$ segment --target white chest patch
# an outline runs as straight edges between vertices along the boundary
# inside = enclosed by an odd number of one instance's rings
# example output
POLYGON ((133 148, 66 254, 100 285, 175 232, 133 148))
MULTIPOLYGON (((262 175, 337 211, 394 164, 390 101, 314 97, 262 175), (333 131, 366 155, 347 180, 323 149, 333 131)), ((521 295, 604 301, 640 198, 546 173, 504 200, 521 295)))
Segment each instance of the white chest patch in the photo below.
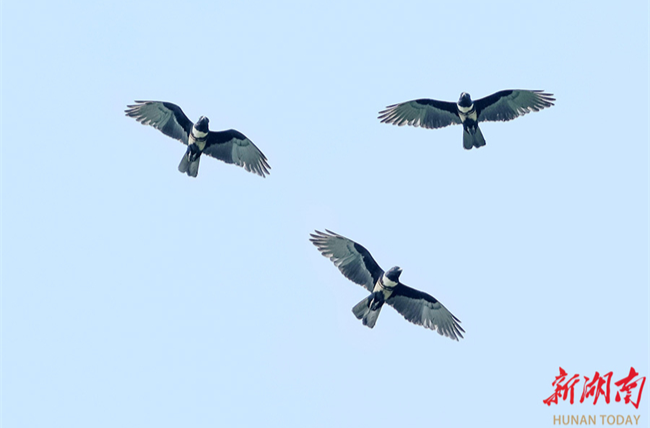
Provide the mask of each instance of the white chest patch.
POLYGON ((377 282, 375 286, 373 291, 377 292, 378 291, 382 291, 385 299, 388 299, 391 295, 394 289, 399 283, 392 281, 386 277, 385 273, 377 282))
POLYGON ((382 281, 385 287, 392 288, 393 288, 399 283, 392 281, 385 276, 387 275, 383 275, 382 281))
POLYGON ((192 128, 192 134, 196 139, 200 139, 205 138, 208 134, 208 132, 203 132, 199 131, 194 128, 192 128))
POLYGON ((387 299, 392 295, 393 291, 393 287, 398 284, 384 278, 383 276, 383 278, 376 282, 373 292, 379 292, 381 291, 384 295, 384 299, 387 299), (383 284, 382 286, 382 282, 383 280, 383 284))
POLYGON ((468 107, 464 107, 457 104, 457 106, 458 110, 462 113, 467 113, 474 108, 473 104, 468 107))
POLYGON ((205 148, 207 142, 207 138, 208 132, 203 132, 199 131, 194 128, 192 128, 191 133, 189 140, 189 144, 195 144, 199 149, 202 152, 205 148))
POLYGON ((200 151, 204 151, 207 142, 207 138, 202 139, 198 139, 193 136, 195 135, 190 135, 189 139, 188 140, 188 145, 195 145, 200 151))
POLYGON ((461 122, 465 122, 465 120, 469 118, 470 119, 474 121, 478 120, 477 119, 477 114, 475 110, 474 110, 470 112, 472 113, 466 114, 462 112, 459 112, 459 116, 461 120, 461 122))

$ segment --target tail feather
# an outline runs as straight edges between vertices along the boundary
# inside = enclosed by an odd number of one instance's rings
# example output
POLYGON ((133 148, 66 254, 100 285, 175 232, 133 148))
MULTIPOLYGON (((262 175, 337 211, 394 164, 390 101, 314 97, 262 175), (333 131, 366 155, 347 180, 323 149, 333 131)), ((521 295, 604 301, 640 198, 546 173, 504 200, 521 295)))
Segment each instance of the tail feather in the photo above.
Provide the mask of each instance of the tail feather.
POLYGON ((477 124, 475 127, 470 127, 464 128, 463 135, 463 145, 465 149, 469 150, 474 147, 479 148, 487 144, 480 129, 477 124))
POLYGON ((183 156, 180 163, 179 162, 178 170, 182 173, 186 173, 189 169, 190 160, 189 162, 189 156, 186 152, 183 156))
POLYGON ((363 324, 372 329, 375 325, 377 320, 383 304, 378 306, 375 310, 371 309, 370 306, 374 296, 372 293, 369 297, 365 298, 356 305, 354 306, 352 310, 357 319, 362 320, 363 324))
POLYGON ((178 169, 181 173, 185 173, 189 176, 193 177, 197 177, 198 173, 200 157, 198 157, 193 161, 190 160, 191 154, 189 151, 183 157, 179 164, 178 169))
POLYGON ((197 159, 190 163, 189 168, 187 175, 191 176, 192 177, 197 177, 199 168, 200 157, 197 157, 197 159))

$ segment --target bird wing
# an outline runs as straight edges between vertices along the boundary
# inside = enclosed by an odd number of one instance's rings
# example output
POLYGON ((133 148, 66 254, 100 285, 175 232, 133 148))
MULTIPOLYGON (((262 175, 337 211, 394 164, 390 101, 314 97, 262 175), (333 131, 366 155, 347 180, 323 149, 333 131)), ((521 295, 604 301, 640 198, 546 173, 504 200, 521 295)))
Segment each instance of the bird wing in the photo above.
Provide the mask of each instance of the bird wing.
POLYGON ((464 332, 463 328, 459 325, 460 321, 443 306, 439 301, 429 294, 416 290, 400 283, 396 286, 391 295, 385 302, 394 308, 410 322, 436 331, 440 334, 458 341, 458 337, 463 338, 462 332, 464 332))
POLYGON ((126 115, 133 118, 144 125, 150 125, 159 130, 169 137, 176 139, 188 145, 188 137, 194 124, 189 120, 180 107, 172 103, 155 101, 134 101, 138 104, 127 106, 126 115))
POLYGON ((457 112, 457 107, 455 103, 439 101, 431 99, 419 99, 389 106, 384 110, 380 112, 378 117, 382 123, 394 124, 400 126, 407 125, 432 129, 440 128, 455 124, 460 124, 461 122, 457 112))
POLYGON ((547 107, 553 106, 555 99, 552 94, 537 90, 504 90, 483 98, 473 101, 478 115, 478 121, 509 121, 533 111, 538 111, 547 107))
POLYGON ((361 245, 351 240, 326 229, 327 234, 316 230, 316 234, 311 234, 311 241, 324 256, 330 259, 346 278, 358 284, 363 286, 370 291, 373 291, 375 284, 384 273, 368 251, 361 245))
POLYGON ((227 163, 242 166, 247 171, 255 173, 263 177, 268 174, 270 167, 265 156, 248 138, 238 131, 232 130, 216 132, 209 132, 207 139, 206 146, 203 153, 221 160, 227 163))

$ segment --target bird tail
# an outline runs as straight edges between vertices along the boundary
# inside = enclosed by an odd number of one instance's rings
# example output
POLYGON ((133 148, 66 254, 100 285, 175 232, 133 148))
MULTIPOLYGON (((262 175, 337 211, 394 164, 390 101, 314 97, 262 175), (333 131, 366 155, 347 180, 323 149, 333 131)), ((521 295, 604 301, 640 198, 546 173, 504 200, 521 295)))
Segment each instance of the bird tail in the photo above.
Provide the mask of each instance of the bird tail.
POLYGON ((187 153, 183 157, 178 167, 178 169, 181 173, 185 173, 189 176, 193 177, 197 177, 198 173, 199 166, 200 156, 195 159, 196 160, 191 160, 192 152, 188 149, 187 153))
POLYGON ((464 127, 463 138, 463 145, 465 149, 469 150, 474 147, 479 148, 487 144, 480 129, 477 124, 473 126, 464 127))
POLYGON ((377 320, 380 312, 383 305, 383 302, 377 305, 372 301, 375 297, 374 293, 369 296, 370 297, 365 298, 353 307, 352 311, 356 317, 358 319, 362 320, 363 324, 370 328, 374 327, 377 320))

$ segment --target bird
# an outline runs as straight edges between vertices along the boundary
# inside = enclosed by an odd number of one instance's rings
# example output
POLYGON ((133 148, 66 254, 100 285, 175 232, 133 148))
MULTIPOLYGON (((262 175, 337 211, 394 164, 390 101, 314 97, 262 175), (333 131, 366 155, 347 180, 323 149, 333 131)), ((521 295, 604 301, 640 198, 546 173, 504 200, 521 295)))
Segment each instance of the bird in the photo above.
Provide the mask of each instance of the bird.
POLYGON ((378 118, 383 123, 394 124, 400 126, 407 125, 432 129, 442 128, 454 124, 463 124, 463 147, 468 150, 485 146, 486 142, 479 127, 479 122, 492 121, 509 121, 533 111, 537 111, 554 105, 555 99, 552 94, 537 90, 525 90, 517 89, 500 91, 486 97, 473 101, 469 93, 462 92, 457 103, 441 101, 430 99, 418 99, 388 106, 380 112, 378 118))
POLYGON ((221 160, 229 164, 234 164, 242 167, 247 171, 257 174, 263 177, 268 174, 270 167, 264 154, 242 133, 233 129, 222 131, 209 131, 209 119, 202 115, 195 124, 191 122, 178 105, 169 102, 157 101, 135 101, 136 104, 127 106, 126 115, 145 125, 150 125, 159 130, 164 134, 180 141, 188 147, 178 167, 179 171, 191 177, 197 177, 201 155, 205 154, 221 160))
POLYGON ((375 325, 382 307, 385 303, 391 306, 409 322, 437 331, 439 334, 457 341, 463 337, 464 330, 460 325, 460 320, 435 298, 427 293, 409 287, 400 282, 400 276, 403 270, 397 265, 385 272, 377 263, 366 248, 350 239, 325 229, 326 232, 316 231, 310 235, 310 240, 317 248, 322 255, 331 260, 344 276, 353 282, 365 287, 371 294, 353 307, 352 312, 363 324, 372 329, 375 325))

